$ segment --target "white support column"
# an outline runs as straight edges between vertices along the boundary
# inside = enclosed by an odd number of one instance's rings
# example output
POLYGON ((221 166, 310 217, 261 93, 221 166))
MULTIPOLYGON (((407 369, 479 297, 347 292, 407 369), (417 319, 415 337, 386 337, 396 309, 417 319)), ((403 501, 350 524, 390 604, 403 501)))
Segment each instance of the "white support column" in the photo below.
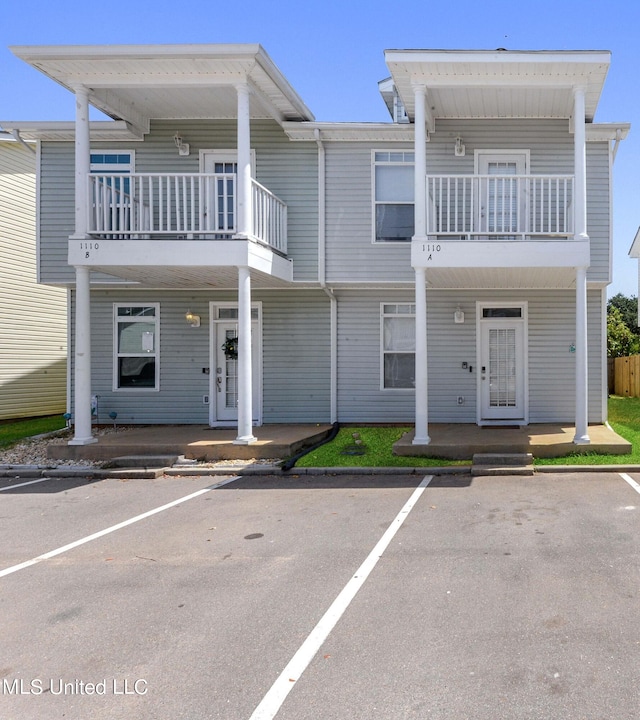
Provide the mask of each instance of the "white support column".
MULTIPOLYGON (((577 267, 576 272, 576 377, 575 422, 576 428, 574 444, 590 444, 588 432, 588 371, 587 304, 587 267, 577 267)), ((575 88, 574 93, 574 167, 575 179, 574 202, 574 233, 577 240, 589 240, 587 229, 586 164, 585 95, 584 88, 575 88)))
POLYGON ((415 430, 413 444, 418 445, 426 445, 430 443, 430 438, 428 432, 428 389, 427 358, 427 314, 426 291, 426 269, 421 267, 415 269, 415 299, 416 305, 415 326, 415 430))
POLYGON ((415 161, 414 176, 414 213, 415 237, 421 239, 426 236, 426 145, 427 139, 425 106, 426 96, 425 88, 417 85, 414 89, 415 101, 415 123, 414 146, 415 161))
POLYGON ((89 228, 88 215, 89 208, 88 195, 88 182, 90 171, 90 140, 89 117, 89 96, 87 88, 81 87, 75 90, 76 106, 75 139, 75 223, 74 238, 82 239, 86 237, 89 228))
POLYGON ((251 149, 250 126, 250 92, 247 84, 237 86, 237 111, 238 115, 237 130, 238 165, 237 182, 238 205, 237 210, 237 236, 246 237, 250 235, 252 227, 251 184, 251 149))
POLYGON ((238 431, 238 435, 234 444, 249 444, 257 440, 252 431, 252 351, 251 328, 251 289, 249 267, 238 267, 238 290, 238 431))
POLYGON ((575 179, 574 202, 574 233, 577 239, 588 239, 587 228, 586 174, 586 141, 585 118, 585 93, 583 88, 575 88, 574 93, 574 167, 575 179))
POLYGON ((588 352, 587 331, 587 284, 586 279, 587 267, 576 268, 576 396, 575 403, 576 417, 575 421, 576 429, 574 440, 574 444, 589 444, 590 440, 588 432, 588 365, 587 356, 588 352))
POLYGON ((91 347, 90 324, 90 271, 88 267, 76 266, 75 342, 74 365, 74 437, 69 441, 69 445, 84 445, 96 442, 96 438, 92 437, 91 430, 91 347))

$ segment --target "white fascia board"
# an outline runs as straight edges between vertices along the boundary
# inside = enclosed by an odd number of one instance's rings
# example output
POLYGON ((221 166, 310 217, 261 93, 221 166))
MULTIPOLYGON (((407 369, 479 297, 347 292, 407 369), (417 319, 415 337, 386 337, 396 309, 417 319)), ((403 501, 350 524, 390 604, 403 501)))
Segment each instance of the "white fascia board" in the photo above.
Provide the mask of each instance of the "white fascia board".
POLYGON ((601 141, 622 140, 626 139, 631 127, 631 123, 588 123, 585 125, 586 135, 586 140, 593 142, 601 141))
MULTIPOLYGON (((4 121, 0 120, 0 128, 10 131, 18 130, 22 138, 27 141, 47 140, 52 141, 72 141, 75 137, 75 121, 4 121)), ((90 135, 92 141, 142 140, 142 136, 133 132, 132 128, 124 121, 90 121, 90 135)))
POLYGON ((359 123, 285 122, 281 125, 288 137, 294 141, 315 141, 315 129, 319 131, 321 139, 325 141, 347 141, 351 142, 364 141, 376 141, 385 142, 391 140, 395 141, 414 142, 414 124, 382 123, 359 123))
POLYGON ((562 63, 569 62, 591 64, 610 64, 611 52, 606 50, 551 51, 547 50, 533 51, 499 50, 398 50, 390 49, 384 52, 386 63, 405 63, 409 62, 425 63, 520 63, 524 62, 539 63, 562 63))

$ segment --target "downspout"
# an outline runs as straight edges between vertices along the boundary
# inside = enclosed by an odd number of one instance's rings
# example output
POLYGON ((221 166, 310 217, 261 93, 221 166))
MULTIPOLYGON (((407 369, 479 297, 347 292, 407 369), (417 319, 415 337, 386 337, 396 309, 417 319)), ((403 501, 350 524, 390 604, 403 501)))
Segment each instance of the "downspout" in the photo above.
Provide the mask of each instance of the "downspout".
POLYGON ((22 138, 18 129, 12 129, 11 134, 15 140, 23 146, 30 152, 35 155, 36 153, 36 149, 22 138))
POLYGON ((326 153, 319 128, 314 128, 314 135, 318 148, 318 277, 320 285, 330 300, 330 416, 332 424, 337 422, 337 299, 333 291, 326 283, 326 153))
POLYGON ((622 133, 620 127, 616 131, 616 136, 612 150, 612 165, 614 164, 619 146, 622 139, 622 133))

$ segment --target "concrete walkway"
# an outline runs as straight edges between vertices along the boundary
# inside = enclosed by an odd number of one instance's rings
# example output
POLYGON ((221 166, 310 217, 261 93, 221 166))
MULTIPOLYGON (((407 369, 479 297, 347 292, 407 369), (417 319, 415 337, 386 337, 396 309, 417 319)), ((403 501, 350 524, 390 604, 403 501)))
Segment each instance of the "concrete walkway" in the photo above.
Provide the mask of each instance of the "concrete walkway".
POLYGON ((520 427, 483 426, 454 424, 435 424, 428 427, 431 440, 429 445, 413 445, 413 431, 402 437, 394 446, 394 454, 409 456, 421 456, 461 460, 470 459, 477 453, 531 453, 534 458, 547 458, 560 457, 575 453, 588 454, 629 454, 632 450, 632 444, 622 438, 606 425, 589 425, 590 445, 574 445, 573 440, 575 433, 574 425, 536 424, 520 427))

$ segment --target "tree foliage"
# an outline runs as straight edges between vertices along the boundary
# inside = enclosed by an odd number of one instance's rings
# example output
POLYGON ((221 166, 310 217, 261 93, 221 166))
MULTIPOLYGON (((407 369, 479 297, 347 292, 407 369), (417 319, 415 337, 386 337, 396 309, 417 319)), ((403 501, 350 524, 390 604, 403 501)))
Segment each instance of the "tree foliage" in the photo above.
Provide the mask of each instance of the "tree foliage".
POLYGON ((638 299, 633 296, 629 298, 619 293, 608 300, 607 308, 607 357, 619 357, 632 355, 640 353, 640 329, 638 325, 638 299))

